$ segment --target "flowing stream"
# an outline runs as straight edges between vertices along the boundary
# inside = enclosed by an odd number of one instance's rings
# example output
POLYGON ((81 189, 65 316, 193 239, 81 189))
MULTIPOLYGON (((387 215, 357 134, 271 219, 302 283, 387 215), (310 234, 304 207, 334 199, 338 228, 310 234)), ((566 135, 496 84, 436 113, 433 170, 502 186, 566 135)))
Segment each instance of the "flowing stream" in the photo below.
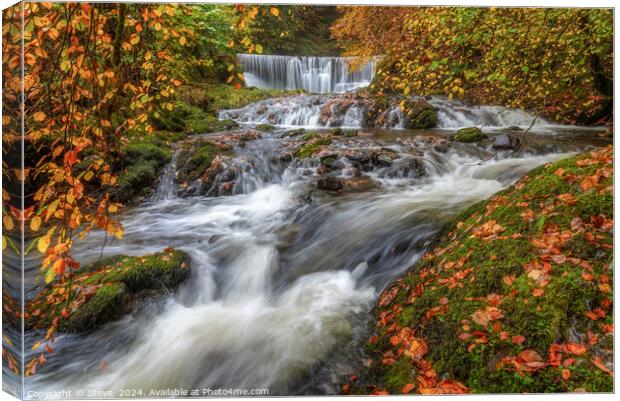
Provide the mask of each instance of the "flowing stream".
MULTIPOLYGON (((317 165, 310 162, 282 164, 277 157, 286 136, 282 127, 235 149, 235 159, 244 167, 236 179, 233 195, 220 197, 177 197, 173 178, 175 161, 166 169, 154 198, 121 216, 126 231, 124 240, 108 242, 102 251, 103 233, 94 233, 76 244, 76 256, 83 264, 113 254, 140 255, 172 246, 190 254, 192 275, 175 294, 143 304, 136 312, 89 335, 61 335, 47 365, 25 383, 29 389, 115 390, 133 390, 144 396, 157 396, 150 389, 200 388, 269 389, 269 395, 315 394, 337 394, 342 379, 356 370, 364 358, 361 345, 367 339, 371 307, 379 292, 419 260, 429 242, 447 220, 466 207, 505 188, 534 167, 604 143, 591 130, 574 127, 554 127, 544 121, 539 132, 533 133, 525 149, 517 153, 501 152, 483 164, 490 150, 476 145, 457 144, 439 151, 425 139, 446 136, 445 130, 420 131, 382 130, 345 139, 334 146, 350 147, 371 146, 389 150, 404 160, 414 146, 426 174, 389 174, 388 167, 376 166, 366 173, 379 184, 372 190, 334 195, 316 190, 317 165)), ((464 124, 462 119, 481 115, 480 109, 462 107, 458 115, 450 104, 441 121, 445 128, 464 124)), ((255 110, 264 104, 285 120, 274 102, 293 108, 297 97, 257 103, 246 110, 255 110)), ((237 111, 226 111, 222 117, 235 116, 249 128, 262 121, 246 119, 237 111)), ((306 121, 290 119, 282 125, 306 125, 306 121)), ((512 119, 496 121, 502 126, 518 124, 512 119)), ((31 344, 39 334, 30 334, 26 344, 31 344)), ((529 119, 515 110, 512 118, 529 119)))

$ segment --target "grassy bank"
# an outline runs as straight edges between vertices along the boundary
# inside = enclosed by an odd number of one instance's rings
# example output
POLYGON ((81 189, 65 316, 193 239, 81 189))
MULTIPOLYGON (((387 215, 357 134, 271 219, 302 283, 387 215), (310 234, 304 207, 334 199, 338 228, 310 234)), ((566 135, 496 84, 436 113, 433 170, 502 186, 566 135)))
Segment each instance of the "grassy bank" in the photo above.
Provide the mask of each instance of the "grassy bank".
POLYGON ((406 274, 383 292, 375 309, 376 319, 375 332, 366 345, 373 365, 357 381, 343 385, 343 392, 364 393, 521 393, 526 392, 613 391, 611 366, 613 341, 612 285, 613 201, 613 151, 611 147, 536 168, 512 187, 462 212, 438 239, 431 251, 406 274))

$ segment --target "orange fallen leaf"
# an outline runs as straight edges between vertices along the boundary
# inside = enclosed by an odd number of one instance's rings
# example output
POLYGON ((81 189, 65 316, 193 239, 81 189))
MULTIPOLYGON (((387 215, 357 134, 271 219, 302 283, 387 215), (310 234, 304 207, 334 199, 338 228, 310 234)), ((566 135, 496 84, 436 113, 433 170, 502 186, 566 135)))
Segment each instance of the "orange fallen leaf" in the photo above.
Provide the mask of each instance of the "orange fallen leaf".
POLYGON ((606 373, 611 376, 613 376, 613 372, 606 366, 600 357, 594 357, 596 358, 592 359, 592 363, 602 371, 606 373))
POLYGON ((411 383, 408 383, 404 385, 401 390, 401 393, 406 394, 410 393, 415 387, 415 384, 411 383))

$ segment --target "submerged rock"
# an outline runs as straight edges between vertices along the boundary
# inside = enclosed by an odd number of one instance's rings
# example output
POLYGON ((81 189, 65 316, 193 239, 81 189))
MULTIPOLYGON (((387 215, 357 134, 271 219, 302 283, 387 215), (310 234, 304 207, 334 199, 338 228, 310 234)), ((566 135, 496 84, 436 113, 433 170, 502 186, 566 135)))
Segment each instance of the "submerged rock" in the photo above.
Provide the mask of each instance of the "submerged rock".
POLYGON ((453 138, 455 141, 460 142, 468 143, 473 142, 477 142, 483 139, 487 138, 487 135, 483 133, 481 129, 477 127, 470 127, 468 128, 464 128, 457 131, 453 138))
POLYGON ((137 303, 146 298, 159 297, 174 291, 182 281, 188 278, 190 273, 190 266, 188 254, 168 247, 164 252, 136 257, 122 256, 109 257, 78 270, 72 274, 71 279, 56 283, 42 290, 25 306, 26 314, 25 324, 28 329, 47 328, 53 320, 58 319, 58 330, 64 332, 84 333, 95 330, 107 323, 118 319, 133 310, 137 303))

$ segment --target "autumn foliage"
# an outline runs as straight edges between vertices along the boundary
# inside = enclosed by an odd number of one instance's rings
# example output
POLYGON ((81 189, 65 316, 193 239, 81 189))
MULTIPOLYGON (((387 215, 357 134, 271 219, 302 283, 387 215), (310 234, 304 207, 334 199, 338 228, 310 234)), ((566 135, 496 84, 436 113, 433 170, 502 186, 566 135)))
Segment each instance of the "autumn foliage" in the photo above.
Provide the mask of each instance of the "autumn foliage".
POLYGON ((377 91, 395 91, 407 94, 443 94, 451 98, 463 99, 477 103, 521 107, 541 112, 545 117, 566 122, 591 124, 611 118, 613 18, 611 9, 577 9, 418 7, 344 7, 345 14, 332 28, 332 34, 346 50, 347 55, 364 57, 381 56, 382 60, 374 86, 377 91))

